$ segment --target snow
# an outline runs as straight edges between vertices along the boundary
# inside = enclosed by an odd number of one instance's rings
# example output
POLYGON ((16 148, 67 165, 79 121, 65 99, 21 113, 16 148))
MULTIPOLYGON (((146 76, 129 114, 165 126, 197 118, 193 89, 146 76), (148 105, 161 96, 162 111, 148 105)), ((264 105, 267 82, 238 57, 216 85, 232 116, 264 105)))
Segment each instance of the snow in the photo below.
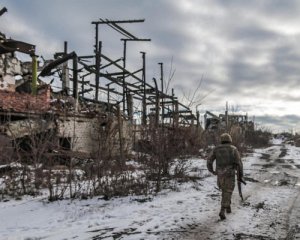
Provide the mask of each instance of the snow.
POLYGON ((233 213, 227 215, 226 221, 219 221, 218 216, 220 205, 220 193, 216 188, 216 177, 206 172, 206 160, 194 158, 189 160, 190 176, 197 176, 196 180, 174 184, 174 189, 164 190, 156 195, 115 198, 108 201, 98 198, 83 200, 67 200, 48 202, 45 195, 37 197, 25 197, 21 200, 11 200, 7 202, 0 202, 0 239, 130 239, 256 239, 260 236, 268 236, 274 239, 285 238, 291 226, 296 226, 299 214, 292 209, 300 209, 297 199, 300 185, 298 178, 300 174, 297 167, 285 168, 285 165, 297 166, 300 162, 300 148, 284 143, 282 139, 272 141, 273 146, 263 149, 257 149, 243 158, 245 178, 249 180, 247 185, 243 186, 244 202, 240 200, 237 190, 233 193, 232 207, 233 213), (287 154, 279 158, 279 156, 284 150, 287 154), (269 168, 266 164, 275 163, 269 168), (294 216, 291 220, 288 216, 294 216))

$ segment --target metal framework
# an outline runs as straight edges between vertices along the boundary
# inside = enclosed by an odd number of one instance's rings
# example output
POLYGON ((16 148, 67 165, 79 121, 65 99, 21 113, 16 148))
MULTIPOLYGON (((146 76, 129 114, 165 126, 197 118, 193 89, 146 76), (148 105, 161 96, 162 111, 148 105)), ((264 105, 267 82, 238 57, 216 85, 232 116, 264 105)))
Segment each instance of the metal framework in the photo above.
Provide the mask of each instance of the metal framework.
MULTIPOLYGON (((160 76, 161 86, 159 90, 156 78, 153 78, 154 86, 146 81, 146 52, 140 52, 142 56, 142 66, 134 71, 127 70, 127 42, 140 41, 151 41, 151 39, 137 37, 124 28, 119 24, 140 23, 144 22, 144 19, 126 20, 116 20, 100 19, 97 21, 92 22, 95 27, 95 42, 93 55, 77 56, 74 52, 67 54, 67 43, 65 43, 63 52, 56 54, 57 59, 44 68, 41 74, 45 73, 50 74, 52 69, 56 67, 60 64, 65 63, 69 60, 73 59, 73 77, 69 80, 73 82, 73 96, 82 98, 86 101, 97 102, 101 102, 99 99, 99 90, 104 91, 107 95, 107 105, 113 104, 110 99, 112 95, 121 96, 121 100, 116 102, 117 106, 122 102, 123 111, 123 115, 128 117, 132 122, 133 116, 133 106, 137 101, 142 104, 141 125, 147 125, 148 114, 155 114, 155 125, 170 123, 174 127, 184 124, 192 125, 197 118, 192 112, 190 108, 179 102, 175 94, 173 88, 171 96, 165 92, 164 86, 163 63, 159 63, 160 67, 160 76), (125 37, 120 39, 123 43, 123 57, 116 59, 112 59, 102 53, 102 42, 99 37, 99 25, 107 25, 125 37), (87 98, 83 94, 95 91, 95 99, 87 98), (94 82, 87 81, 86 76, 94 75, 94 82), (105 78, 106 85, 100 83, 100 78, 105 78), (80 92, 78 92, 78 84, 81 84, 80 92), (94 60, 95 64, 90 64, 90 60, 94 60), (111 67, 116 70, 108 72, 111 67), (130 78, 134 82, 126 80, 130 78), (76 66, 78 62, 80 69, 76 66), (146 112, 151 109, 150 113, 146 112)), ((63 89, 68 86, 63 80, 63 89)))

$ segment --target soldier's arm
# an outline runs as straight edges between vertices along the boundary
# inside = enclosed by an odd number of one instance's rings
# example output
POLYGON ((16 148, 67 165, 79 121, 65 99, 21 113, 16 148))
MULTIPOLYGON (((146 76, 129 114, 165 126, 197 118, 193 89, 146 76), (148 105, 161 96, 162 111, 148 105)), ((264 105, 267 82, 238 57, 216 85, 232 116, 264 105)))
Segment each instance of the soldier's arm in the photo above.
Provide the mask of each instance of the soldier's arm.
POLYGON ((212 150, 212 152, 211 152, 207 161, 207 167, 208 171, 214 174, 215 174, 215 171, 213 169, 213 163, 216 158, 215 151, 216 150, 212 150))
POLYGON ((236 148, 234 152, 235 156, 235 160, 237 169, 238 172, 239 170, 239 175, 241 179, 243 176, 243 163, 242 163, 239 151, 238 151, 236 148))

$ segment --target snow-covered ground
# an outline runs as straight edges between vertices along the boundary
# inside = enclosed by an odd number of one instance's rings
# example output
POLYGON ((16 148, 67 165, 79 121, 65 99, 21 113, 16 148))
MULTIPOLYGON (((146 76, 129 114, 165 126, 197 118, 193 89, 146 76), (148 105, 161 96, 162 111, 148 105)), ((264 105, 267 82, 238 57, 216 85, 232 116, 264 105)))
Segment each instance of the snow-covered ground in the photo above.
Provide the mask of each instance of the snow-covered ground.
POLYGON ((220 193, 216 188, 216 178, 205 170, 200 170, 206 168, 206 161, 202 159, 190 159, 191 175, 198 176, 197 180, 181 183, 175 186, 173 190, 165 190, 155 196, 135 196, 112 199, 108 201, 96 198, 87 200, 63 200, 49 203, 45 197, 27 198, 17 201, 0 202, 0 239, 156 239, 284 239, 288 236, 295 236, 300 238, 299 228, 300 218, 300 202, 299 191, 300 183, 298 179, 300 175, 300 148, 289 145, 276 140, 271 147, 257 150, 243 158, 246 179, 248 183, 243 189, 245 202, 241 201, 236 188, 233 197, 232 212, 225 221, 219 221, 220 193))

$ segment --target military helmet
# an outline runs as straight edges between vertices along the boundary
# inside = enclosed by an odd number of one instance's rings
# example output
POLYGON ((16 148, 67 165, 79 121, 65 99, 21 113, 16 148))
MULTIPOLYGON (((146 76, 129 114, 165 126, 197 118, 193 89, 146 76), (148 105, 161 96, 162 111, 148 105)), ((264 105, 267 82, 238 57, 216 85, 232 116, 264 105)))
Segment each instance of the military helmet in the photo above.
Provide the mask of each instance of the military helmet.
POLYGON ((231 143, 232 142, 232 138, 231 138, 230 134, 226 133, 224 133, 220 136, 221 140, 221 143, 231 143))

